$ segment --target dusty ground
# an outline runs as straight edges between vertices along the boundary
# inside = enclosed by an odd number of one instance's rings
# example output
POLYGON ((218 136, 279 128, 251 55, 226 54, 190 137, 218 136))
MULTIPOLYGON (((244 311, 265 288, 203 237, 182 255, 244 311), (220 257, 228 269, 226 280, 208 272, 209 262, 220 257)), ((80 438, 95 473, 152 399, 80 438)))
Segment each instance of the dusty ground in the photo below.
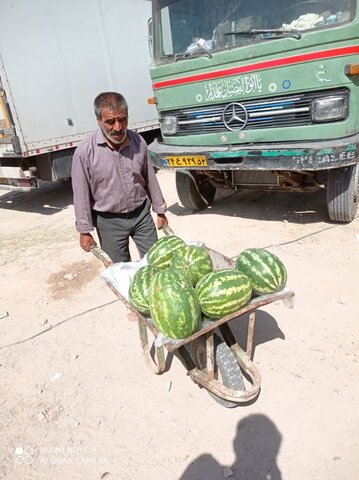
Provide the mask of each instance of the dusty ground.
MULTIPOLYGON (((174 358, 167 372, 158 377, 149 372, 142 358, 136 324, 127 320, 125 309, 98 276, 103 268, 98 260, 80 250, 74 228, 71 190, 69 183, 45 184, 39 191, 27 193, 0 192, 0 254, 1 276, 0 305, 0 429, 0 478, 8 480, 218 480, 230 475, 237 480, 331 480, 359 478, 358 350, 359 314, 359 218, 348 225, 335 225, 327 221, 324 195, 274 194, 259 193, 224 195, 210 210, 194 215, 187 215, 177 202, 172 172, 159 172, 159 178, 169 206, 169 220, 176 233, 186 239, 205 240, 208 246, 232 257, 249 246, 265 247, 281 257, 289 271, 288 286, 296 292, 296 307, 291 311, 281 303, 270 304, 260 312, 256 328, 254 359, 262 375, 262 391, 254 403, 234 409, 223 409, 188 378, 182 365, 174 358)), ((239 336, 245 334, 245 320, 234 327, 239 336)))

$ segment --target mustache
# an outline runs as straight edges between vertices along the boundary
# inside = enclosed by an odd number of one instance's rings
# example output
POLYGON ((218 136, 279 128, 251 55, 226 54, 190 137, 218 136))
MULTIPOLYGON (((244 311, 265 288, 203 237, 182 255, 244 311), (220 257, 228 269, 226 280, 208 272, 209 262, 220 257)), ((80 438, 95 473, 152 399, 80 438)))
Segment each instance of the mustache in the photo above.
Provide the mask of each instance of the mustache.
POLYGON ((126 130, 120 130, 122 131, 117 132, 119 131, 113 131, 110 133, 108 134, 111 136, 115 136, 122 135, 126 133, 126 130))
POLYGON ((105 136, 113 143, 117 145, 118 145, 122 144, 125 140, 127 136, 127 129, 125 130, 120 131, 122 132, 116 132, 106 133, 105 136))

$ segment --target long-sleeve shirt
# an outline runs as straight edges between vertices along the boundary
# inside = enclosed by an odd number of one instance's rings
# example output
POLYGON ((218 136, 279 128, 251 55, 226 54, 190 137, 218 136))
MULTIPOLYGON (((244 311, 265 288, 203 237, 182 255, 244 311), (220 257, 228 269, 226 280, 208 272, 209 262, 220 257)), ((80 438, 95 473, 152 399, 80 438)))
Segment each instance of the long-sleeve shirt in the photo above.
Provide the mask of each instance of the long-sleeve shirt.
POLYGON ((93 230, 92 211, 119 213, 125 213, 133 211, 143 203, 147 196, 151 202, 153 211, 157 213, 165 213, 166 205, 153 167, 150 159, 146 143, 140 135, 133 131, 127 129, 127 141, 118 151, 110 147, 106 142, 102 131, 98 129, 81 142, 74 153, 72 167, 72 182, 76 224, 76 228, 79 233, 87 233, 93 230))

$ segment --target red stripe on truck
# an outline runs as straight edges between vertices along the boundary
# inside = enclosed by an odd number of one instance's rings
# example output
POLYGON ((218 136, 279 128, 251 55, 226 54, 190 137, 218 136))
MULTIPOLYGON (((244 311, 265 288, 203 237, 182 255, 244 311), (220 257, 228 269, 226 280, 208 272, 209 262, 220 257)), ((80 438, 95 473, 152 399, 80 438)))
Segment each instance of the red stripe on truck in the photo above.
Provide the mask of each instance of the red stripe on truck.
POLYGON ((153 83, 153 89, 157 89, 181 85, 187 84, 195 82, 220 78, 237 74, 241 74, 249 72, 257 71, 294 64, 307 62, 308 61, 321 60, 335 57, 359 54, 359 46, 347 46, 349 47, 344 47, 302 54, 270 60, 242 66, 235 67, 227 69, 192 75, 190 76, 161 81, 153 83))

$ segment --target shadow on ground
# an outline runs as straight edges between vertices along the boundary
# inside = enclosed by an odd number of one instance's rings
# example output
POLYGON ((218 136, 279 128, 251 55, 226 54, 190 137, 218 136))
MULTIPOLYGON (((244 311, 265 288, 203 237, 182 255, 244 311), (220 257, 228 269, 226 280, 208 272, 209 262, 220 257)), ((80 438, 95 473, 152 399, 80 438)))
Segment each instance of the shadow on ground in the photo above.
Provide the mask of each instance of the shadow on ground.
MULTIPOLYGON (((256 310, 255 325, 253 339, 253 345, 252 356, 254 356, 256 346, 277 339, 285 340, 285 336, 274 317, 265 311, 260 309, 256 310)), ((240 317, 229 322, 228 324, 238 343, 243 349, 246 349, 246 345, 248 330, 248 322, 249 314, 245 314, 240 317)))
MULTIPOLYGON (((282 435, 274 424, 267 416, 260 414, 253 414, 244 418, 238 423, 237 428, 236 436, 233 442, 233 446, 236 457, 235 461, 233 465, 225 466, 221 465, 211 454, 203 454, 193 461, 187 468, 178 480, 216 480, 222 478, 231 478, 235 480, 282 480, 281 473, 277 464, 277 457, 280 447, 282 439, 282 435)), ((222 442, 226 442, 225 437, 222 442)))
POLYGON ((8 191, 4 190, 0 190, 0 209, 7 210, 11 210, 35 213, 46 215, 52 215, 63 210, 73 203, 71 182, 69 179, 65 181, 49 182, 41 182, 39 188, 27 191, 12 190, 8 191))
POLYGON ((329 219, 327 211, 325 191, 321 191, 305 193, 269 192, 248 191, 236 192, 222 190, 217 192, 212 206, 205 210, 195 212, 187 210, 177 202, 171 205, 168 209, 171 213, 177 216, 214 214, 269 221, 282 221, 286 220, 291 223, 308 224, 322 222, 331 223, 329 219))

